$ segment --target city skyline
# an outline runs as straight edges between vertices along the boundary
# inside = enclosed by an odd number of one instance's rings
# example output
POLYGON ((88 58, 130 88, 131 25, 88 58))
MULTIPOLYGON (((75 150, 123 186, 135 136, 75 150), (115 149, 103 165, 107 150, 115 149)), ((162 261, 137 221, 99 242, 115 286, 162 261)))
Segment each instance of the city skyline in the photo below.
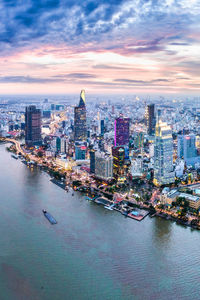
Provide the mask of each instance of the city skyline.
POLYGON ((106 2, 101 0, 96 3, 85 1, 83 5, 80 1, 73 2, 61 1, 29 1, 16 4, 12 1, 2 1, 1 6, 1 33, 0 37, 1 47, 0 60, 1 64, 0 85, 1 94, 42 94, 49 93, 56 94, 75 93, 83 88, 89 93, 108 93, 116 94, 120 93, 179 94, 197 95, 200 89, 199 80, 200 75, 198 70, 200 58, 199 17, 200 6, 199 1, 195 0, 191 2, 166 0, 159 4, 155 1, 139 1, 133 2, 122 0, 106 2))

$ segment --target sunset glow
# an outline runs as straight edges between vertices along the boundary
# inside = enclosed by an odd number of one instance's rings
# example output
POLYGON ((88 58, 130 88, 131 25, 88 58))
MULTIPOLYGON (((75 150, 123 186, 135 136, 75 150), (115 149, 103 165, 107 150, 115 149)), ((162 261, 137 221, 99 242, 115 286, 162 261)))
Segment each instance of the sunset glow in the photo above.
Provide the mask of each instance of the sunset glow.
POLYGON ((1 94, 8 93, 47 93, 74 93, 85 87, 86 91, 114 93, 123 92, 129 93, 136 92, 160 93, 161 92, 198 94, 200 87, 200 27, 198 23, 200 18, 200 6, 199 1, 185 1, 165 0, 160 3, 153 1, 98 1, 94 2, 86 1, 82 2, 78 1, 73 5, 65 1, 33 1, 29 0, 25 6, 18 4, 14 1, 2 1, 1 6, 1 19, 0 24, 2 29, 0 37, 1 43, 0 61, 1 65, 0 84, 1 94), (12 11, 8 22, 6 12, 11 12, 12 5, 12 11))

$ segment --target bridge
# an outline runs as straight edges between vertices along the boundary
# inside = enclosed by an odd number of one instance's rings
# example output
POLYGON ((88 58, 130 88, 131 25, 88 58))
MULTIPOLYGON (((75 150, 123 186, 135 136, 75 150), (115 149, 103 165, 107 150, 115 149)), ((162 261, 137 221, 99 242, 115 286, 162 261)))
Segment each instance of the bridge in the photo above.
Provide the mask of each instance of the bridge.
POLYGON ((10 138, 6 138, 0 137, 0 141, 7 142, 11 142, 9 143, 15 144, 16 148, 17 154, 22 153, 20 154, 26 155, 26 154, 22 148, 21 147, 20 142, 14 139, 10 138))

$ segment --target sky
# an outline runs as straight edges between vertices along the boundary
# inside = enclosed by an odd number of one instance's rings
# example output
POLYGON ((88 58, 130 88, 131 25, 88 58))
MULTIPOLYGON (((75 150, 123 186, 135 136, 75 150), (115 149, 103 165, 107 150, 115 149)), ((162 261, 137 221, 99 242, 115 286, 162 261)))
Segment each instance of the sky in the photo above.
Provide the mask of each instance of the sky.
POLYGON ((0 0, 0 94, 53 94, 78 93, 82 88, 91 93, 149 93, 170 94, 185 93, 198 96, 200 90, 200 0, 97 0, 93 1, 88 0, 0 0))

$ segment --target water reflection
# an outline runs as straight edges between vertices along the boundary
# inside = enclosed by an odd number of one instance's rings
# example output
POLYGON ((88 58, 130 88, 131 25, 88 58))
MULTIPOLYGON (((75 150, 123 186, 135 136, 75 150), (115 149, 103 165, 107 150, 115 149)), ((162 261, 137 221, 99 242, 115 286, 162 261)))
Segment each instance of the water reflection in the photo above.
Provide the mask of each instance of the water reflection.
POLYGON ((160 248, 165 247, 170 245, 171 239, 172 229, 173 223, 170 221, 155 217, 154 220, 152 228, 152 238, 154 243, 160 248))

